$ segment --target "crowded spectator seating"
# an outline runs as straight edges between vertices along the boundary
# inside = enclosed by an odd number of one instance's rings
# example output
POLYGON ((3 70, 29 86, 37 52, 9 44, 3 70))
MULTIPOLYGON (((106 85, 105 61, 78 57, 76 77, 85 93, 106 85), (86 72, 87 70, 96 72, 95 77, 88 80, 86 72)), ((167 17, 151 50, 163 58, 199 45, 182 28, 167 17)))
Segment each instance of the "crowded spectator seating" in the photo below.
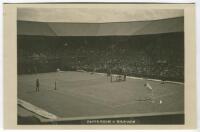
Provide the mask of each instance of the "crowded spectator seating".
POLYGON ((106 73, 109 69, 115 74, 122 74, 122 69, 125 69, 126 74, 130 76, 168 80, 184 82, 184 32, 177 32, 175 33, 155 34, 149 35, 127 36, 61 36, 28 36, 18 35, 18 42, 17 40, 18 48, 18 74, 30 74, 48 72, 55 72, 57 68, 63 71, 73 71, 82 70, 90 72, 99 72, 106 73))

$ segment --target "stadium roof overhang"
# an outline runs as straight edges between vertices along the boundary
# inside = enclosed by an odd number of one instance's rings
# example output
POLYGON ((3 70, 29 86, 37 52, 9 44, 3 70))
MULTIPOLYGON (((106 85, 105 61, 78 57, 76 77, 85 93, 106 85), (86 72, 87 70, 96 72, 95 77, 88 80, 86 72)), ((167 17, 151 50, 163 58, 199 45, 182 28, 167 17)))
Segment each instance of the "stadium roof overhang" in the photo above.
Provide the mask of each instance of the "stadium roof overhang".
POLYGON ((117 9, 105 8, 101 9, 81 8, 52 9, 48 8, 22 8, 18 10, 18 17, 17 15, 18 23, 17 25, 18 29, 18 35, 56 36, 120 36, 124 35, 129 36, 149 34, 155 34, 175 32, 184 32, 184 23, 183 10, 159 10, 161 9, 153 10, 134 10, 129 8, 117 9))

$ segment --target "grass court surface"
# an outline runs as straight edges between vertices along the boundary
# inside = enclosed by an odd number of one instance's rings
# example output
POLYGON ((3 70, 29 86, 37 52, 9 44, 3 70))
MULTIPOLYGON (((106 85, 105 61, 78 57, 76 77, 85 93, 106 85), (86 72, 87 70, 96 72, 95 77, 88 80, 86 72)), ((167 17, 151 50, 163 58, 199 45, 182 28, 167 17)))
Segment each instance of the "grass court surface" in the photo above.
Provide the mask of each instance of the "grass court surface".
POLYGON ((150 91, 143 85, 147 82, 143 79, 139 79, 127 77, 126 81, 116 82, 110 82, 110 77, 107 77, 106 74, 100 74, 96 73, 92 74, 88 72, 65 71, 67 72, 57 72, 36 74, 26 75, 18 75, 18 98, 28 102, 46 111, 55 115, 60 118, 89 117, 102 116, 106 116, 111 117, 117 115, 141 115, 173 113, 184 113, 184 84, 179 83, 167 82, 163 84, 159 81, 152 81, 148 80, 148 82, 153 88, 155 102, 153 104, 150 100, 144 100, 150 96, 150 91), (36 82, 37 77, 40 81, 40 92, 35 92, 36 82), (54 90, 55 84, 55 79, 56 81, 57 90, 54 90), (160 100, 163 102, 160 105, 160 100))

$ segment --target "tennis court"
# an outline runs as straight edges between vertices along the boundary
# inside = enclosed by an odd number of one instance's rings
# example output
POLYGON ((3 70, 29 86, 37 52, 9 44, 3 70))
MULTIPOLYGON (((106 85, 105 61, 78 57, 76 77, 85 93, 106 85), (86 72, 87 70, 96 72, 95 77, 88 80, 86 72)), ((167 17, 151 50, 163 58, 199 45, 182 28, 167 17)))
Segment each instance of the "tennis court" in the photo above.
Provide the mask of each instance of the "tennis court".
POLYGON ((152 80, 146 80, 138 78, 127 77, 126 81, 116 82, 110 82, 110 77, 108 77, 104 74, 96 73, 92 74, 88 72, 65 71, 67 72, 59 72, 45 73, 26 75, 18 75, 18 98, 27 102, 37 107, 54 115, 59 119, 66 118, 64 119, 81 118, 86 119, 96 117, 102 117, 129 116, 156 115, 156 114, 160 115, 168 113, 184 113, 184 83, 169 82, 165 82, 163 85, 160 81, 152 80), (147 99, 150 94, 149 90, 143 85, 147 82, 151 85, 153 89, 154 97, 155 102, 153 103, 147 99), (40 92, 36 92, 36 81, 37 77, 40 81, 40 92), (56 82, 56 91, 55 88, 55 80, 56 82))

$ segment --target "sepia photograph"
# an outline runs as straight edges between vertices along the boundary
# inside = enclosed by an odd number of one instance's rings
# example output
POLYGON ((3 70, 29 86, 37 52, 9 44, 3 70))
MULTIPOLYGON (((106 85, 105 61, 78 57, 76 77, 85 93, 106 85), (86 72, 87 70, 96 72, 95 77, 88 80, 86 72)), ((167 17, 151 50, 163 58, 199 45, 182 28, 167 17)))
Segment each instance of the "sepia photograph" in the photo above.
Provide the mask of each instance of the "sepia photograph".
POLYGON ((188 86, 184 83, 187 82, 186 75, 186 58, 185 19, 184 8, 141 8, 133 8, 130 6, 109 6, 98 6, 98 4, 93 4, 86 6, 79 4, 78 6, 66 7, 62 6, 61 8, 52 5, 51 7, 24 6, 16 8, 16 71, 17 75, 16 84, 17 125, 123 125, 185 125, 186 121, 186 90, 188 86))
POLYGON ((101 123, 105 124, 114 122, 120 119, 119 123, 144 124, 184 124, 184 15, 183 10, 136 10, 104 8, 100 9, 66 9, 18 8, 17 13, 17 43, 18 85, 17 89, 18 101, 18 124, 35 123, 66 123, 74 124, 101 123), (37 119, 33 116, 36 114, 41 117, 37 119), (88 15, 93 18, 87 19, 88 15), (67 21, 70 17, 71 21, 67 21))

